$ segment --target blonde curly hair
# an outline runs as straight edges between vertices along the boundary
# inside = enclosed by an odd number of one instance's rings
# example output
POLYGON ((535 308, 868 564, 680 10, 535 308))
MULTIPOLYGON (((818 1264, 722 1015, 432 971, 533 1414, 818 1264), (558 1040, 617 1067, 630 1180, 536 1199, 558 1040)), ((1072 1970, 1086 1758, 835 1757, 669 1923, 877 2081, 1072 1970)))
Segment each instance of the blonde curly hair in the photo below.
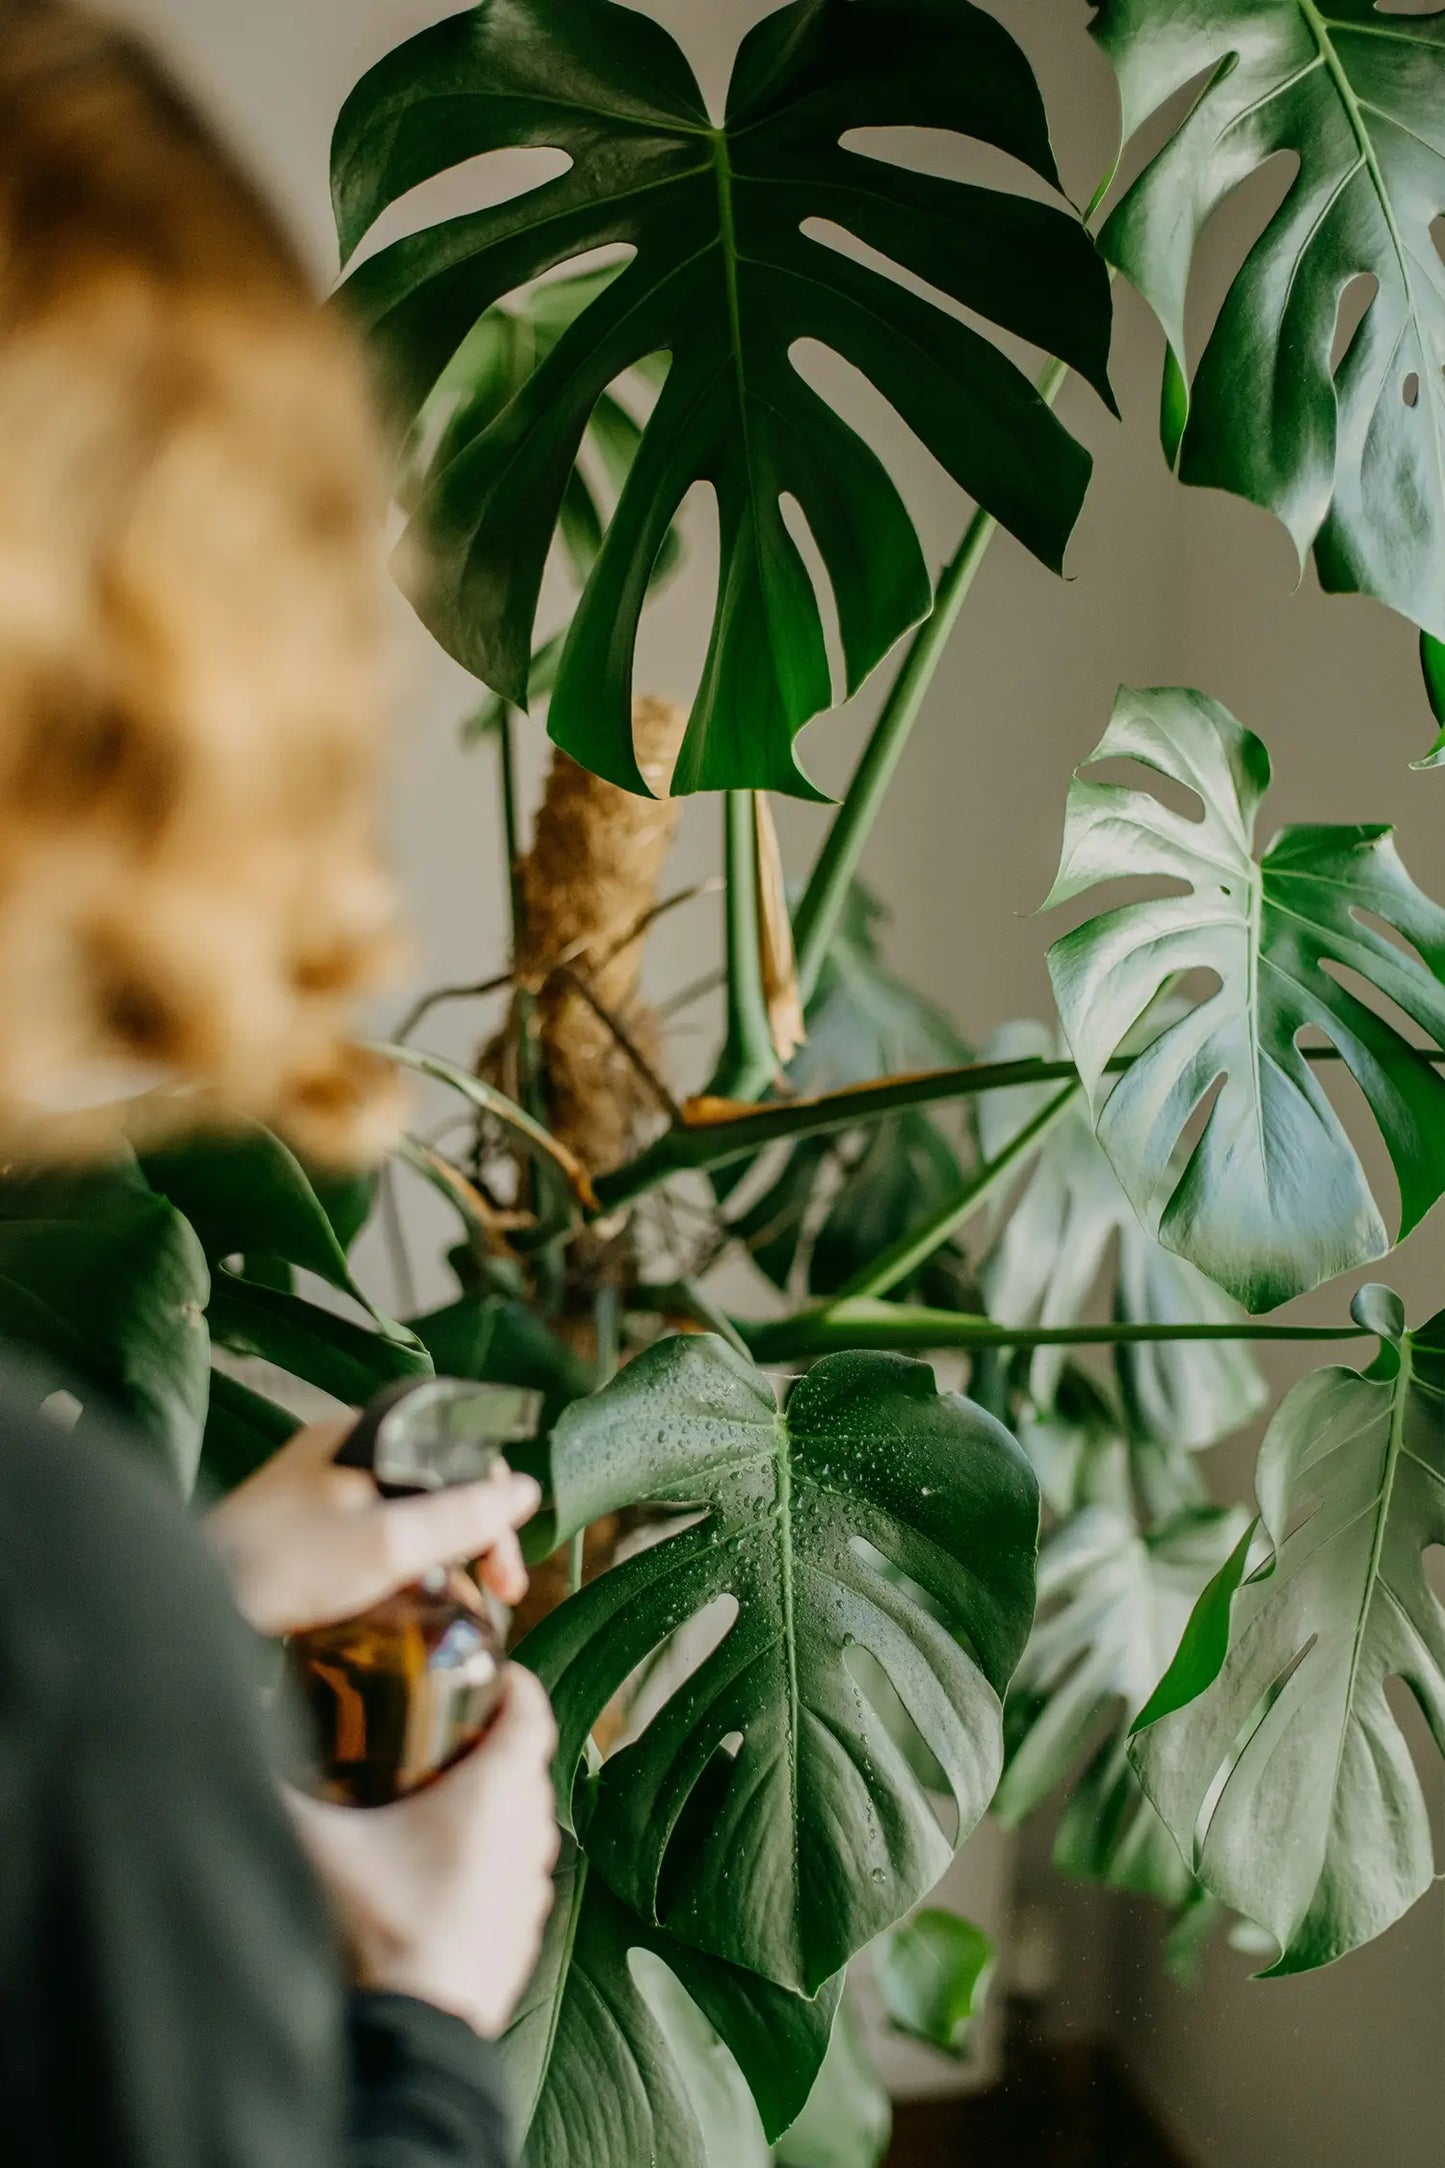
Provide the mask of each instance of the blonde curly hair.
POLYGON ((121 1060, 207 1089, 191 1100, 268 1119, 322 1158, 365 1157, 390 1132, 389 1071, 346 1042, 346 1014, 391 947, 393 901, 374 838, 381 715, 380 467, 356 359, 323 314, 273 218, 146 49, 127 34, 67 8, 0 3, 0 1149, 42 1149, 74 1079, 121 1060))

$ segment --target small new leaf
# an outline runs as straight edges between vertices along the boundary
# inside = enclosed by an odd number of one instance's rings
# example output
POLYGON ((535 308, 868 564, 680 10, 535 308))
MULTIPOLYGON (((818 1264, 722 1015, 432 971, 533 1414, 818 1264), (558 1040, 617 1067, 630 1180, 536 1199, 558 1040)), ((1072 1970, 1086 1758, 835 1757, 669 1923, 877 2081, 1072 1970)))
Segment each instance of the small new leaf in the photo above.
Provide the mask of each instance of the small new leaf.
POLYGON ((888 1933, 874 1952, 879 1989, 893 2027, 954 2057, 967 2055, 973 2026, 986 1998, 996 1956, 994 1944, 980 1928, 956 1914, 940 1908, 924 1908, 888 1933))

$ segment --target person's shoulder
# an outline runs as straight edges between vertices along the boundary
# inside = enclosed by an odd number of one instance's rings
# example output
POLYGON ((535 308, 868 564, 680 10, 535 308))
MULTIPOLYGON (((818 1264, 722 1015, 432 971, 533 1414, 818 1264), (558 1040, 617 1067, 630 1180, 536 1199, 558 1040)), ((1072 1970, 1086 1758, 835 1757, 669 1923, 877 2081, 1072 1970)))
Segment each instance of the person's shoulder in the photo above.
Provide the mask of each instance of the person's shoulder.
POLYGON ((234 1661, 238 1630, 218 1567, 178 1498, 147 1463, 144 1448, 121 1429, 86 1423, 71 1431, 36 1408, 33 1397, 0 1379, 0 1630, 12 1683, 23 1677, 55 1707, 79 1688, 95 1721, 136 1715, 136 1702, 183 1695, 198 1663, 224 1644, 226 1662, 234 1661))

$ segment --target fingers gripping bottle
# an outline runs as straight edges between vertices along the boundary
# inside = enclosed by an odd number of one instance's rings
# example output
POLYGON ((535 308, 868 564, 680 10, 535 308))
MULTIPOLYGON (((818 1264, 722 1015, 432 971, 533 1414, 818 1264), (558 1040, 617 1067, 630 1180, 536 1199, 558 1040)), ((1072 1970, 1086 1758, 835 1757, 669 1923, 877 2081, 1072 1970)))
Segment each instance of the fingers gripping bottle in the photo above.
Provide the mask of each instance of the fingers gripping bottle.
MULTIPOLYGON (((504 1644, 490 1599, 466 1567, 437 1569, 358 1617, 293 1635, 287 1645, 287 1666, 293 1695, 309 1718, 312 1754, 298 1775, 304 1788, 333 1803, 376 1808, 403 1797, 433 1779, 483 1737, 500 1697, 504 1644)), ((541 1395, 511 1387, 429 1378, 392 1386, 369 1405, 335 1456, 339 1464, 367 1469, 384 1497, 401 1497, 482 1479, 505 1445, 536 1434, 541 1395)))

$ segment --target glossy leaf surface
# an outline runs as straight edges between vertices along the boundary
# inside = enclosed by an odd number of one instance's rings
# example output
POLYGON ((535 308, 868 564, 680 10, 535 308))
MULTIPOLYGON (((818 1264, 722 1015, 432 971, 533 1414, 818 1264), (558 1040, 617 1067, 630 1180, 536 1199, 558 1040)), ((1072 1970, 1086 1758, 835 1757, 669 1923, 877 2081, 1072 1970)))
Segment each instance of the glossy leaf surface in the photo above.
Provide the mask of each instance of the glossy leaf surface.
MULTIPOLYGON (((203 1136, 142 1155, 140 1165, 151 1188, 171 1201, 193 1226, 210 1262, 217 1265, 234 1256, 274 1260, 306 1270, 370 1309, 370 1304, 351 1271, 342 1234, 352 1235, 360 1200, 352 1190, 335 1187, 329 1201, 285 1142, 263 1126, 248 1123, 223 1134, 203 1136), (339 1234, 333 1214, 341 1220, 339 1234)), ((400 1327, 390 1326, 391 1333, 405 1337, 400 1327)))
POLYGON ((538 1966, 501 2046, 502 2063, 523 2140, 525 2168, 636 2168, 644 2162, 668 2168, 711 2168, 700 2107, 688 2091, 688 2047, 650 2006, 631 1961, 637 1951, 658 1959, 730 2051, 748 2081, 769 2137, 786 2128, 801 2108, 825 2056, 838 1998, 836 1983, 811 2002, 672 1939, 620 1902, 569 1838, 556 1873, 554 1901, 538 1966))
POLYGON ((155 1455, 170 1480, 187 1493, 196 1475, 206 1411, 210 1347, 204 1317, 210 1280, 200 1244, 180 1213, 149 1189, 132 1162, 84 1170, 10 1172, 0 1183, 0 1335, 36 1356, 85 1402, 90 1389, 130 1420, 134 1441, 155 1455))
POLYGON ((362 1406, 383 1386, 406 1377, 430 1375, 433 1363, 421 1343, 408 1334, 398 1338, 369 1329, 290 1292, 254 1283, 222 1268, 214 1274, 208 1317, 214 1339, 232 1352, 262 1360, 309 1383, 347 1405, 362 1406))
POLYGON ((719 1339, 688 1335, 656 1344, 601 1393, 565 1413, 553 1437, 553 1473, 561 1538, 619 1506, 643 1501, 702 1509, 701 1517, 592 1582, 527 1637, 523 1655, 551 1686, 562 1737, 558 1767, 565 1796, 590 1726, 626 1677, 679 1626, 724 1597, 737 1608, 723 1637, 633 1743, 604 1765, 587 1851, 619 1893, 684 1939, 810 1993, 934 1885, 953 1853, 923 1793, 849 1665, 852 1650, 873 1656, 955 1791, 964 1835, 989 1803, 1001 1762, 1001 1697, 1031 1619, 1038 1493, 1026 1460, 1004 1428, 959 1396, 939 1394, 926 1364, 865 1354, 828 1357, 793 1387, 781 1413, 770 1381, 719 1339), (878 1553, 908 1579, 905 1586, 870 1562, 878 1553))
POLYGON ((878 2168, 888 2150, 892 2118, 890 2098, 866 2055, 846 2002, 838 2012, 824 2065, 800 2115, 775 2148, 776 2168, 878 2168))
POLYGON ((1077 776, 1070 789, 1062 859, 1049 903, 1064 903, 1103 883, 1131 876, 1182 883, 1185 891, 1114 906, 1053 944, 1048 961, 1063 1026, 1092 1103, 1098 1136, 1141 1220, 1251 1310, 1264 1310, 1386 1251, 1391 1243, 1359 1157, 1298 1040, 1310 1029, 1325 1034, 1359 1085, 1390 1155, 1400 1192, 1402 1238, 1445 1190, 1445 1083, 1427 1058, 1354 985, 1402 1011, 1434 1045, 1445 1041, 1445 912, 1411 882, 1383 825, 1297 826, 1281 829, 1257 864, 1252 851, 1254 820, 1271 775, 1264 745, 1216 703, 1191 690, 1121 691, 1108 730, 1087 763, 1130 758, 1194 793, 1203 810, 1198 820, 1174 811, 1151 792, 1077 776), (1161 990, 1186 974, 1204 972, 1219 982, 1153 1038, 1116 1082, 1106 1068, 1161 990), (1218 1085, 1197 1141, 1178 1164, 1184 1129, 1218 1085), (1375 918, 1400 935, 1409 949, 1375 928, 1375 918))
POLYGON ((721 556, 713 630, 673 789, 752 787, 813 794, 792 750, 798 729, 834 699, 817 594, 781 502, 795 500, 819 550, 837 609, 849 691, 930 605, 929 577, 909 515, 882 462, 797 372, 792 349, 816 340, 866 375, 958 483, 1042 558, 1058 567, 1088 479, 1089 460, 1015 366, 976 328, 804 227, 826 221, 992 324, 1056 353, 1106 392, 1109 299, 1102 265, 1073 214, 1042 203, 913 171, 841 146, 850 130, 902 125, 949 130, 1004 150, 1051 185, 1058 181, 1038 91, 1021 53, 996 20, 962 0, 792 0, 749 31, 738 51, 723 124, 715 127, 682 53, 659 24, 610 0, 489 0, 418 34, 372 68, 344 105, 333 146, 333 190, 343 250, 349 254, 385 208, 423 180, 484 151, 527 144, 566 151, 568 171, 518 197, 392 244, 354 272, 346 290, 404 410, 415 411, 483 312, 524 283, 599 246, 630 250, 625 267, 571 325, 497 418, 450 459, 419 505, 412 599, 443 645, 506 699, 523 707, 541 577, 588 420, 620 375, 659 354, 671 361, 568 637, 549 716, 550 734, 587 766, 628 789, 645 789, 631 741, 632 664, 638 621, 659 550, 688 489, 705 481, 716 498, 721 556))
POLYGON ((1273 1935, 1281 1953, 1273 1971, 1291 1974, 1324 1964, 1388 1928, 1425 1890, 1435 1874, 1429 1816, 1419 1774, 1384 1689, 1396 1677, 1412 1692, 1441 1752, 1445 1754, 1445 1609, 1426 1579, 1422 1554, 1445 1541, 1445 1315, 1406 1335, 1393 1297, 1365 1289, 1355 1313, 1389 1337, 1367 1374, 1336 1365, 1305 1377, 1277 1410, 1262 1446, 1256 1483, 1267 1555, 1251 1571, 1243 1543, 1202 1596, 1173 1665, 1139 1718, 1132 1756, 1149 1796, 1206 1887, 1273 1935))
POLYGON ((1107 221, 1101 246, 1152 304, 1169 341, 1164 408, 1165 445, 1186 481, 1226 488, 1278 513, 1303 557, 1311 546, 1325 588, 1373 594, 1442 638, 1445 634, 1445 275, 1430 227, 1445 200, 1445 11, 1383 12, 1368 0, 1108 0, 1092 26, 1118 72, 1128 134, 1195 78, 1205 78, 1188 112, 1107 221), (1188 386, 1185 306, 1197 244, 1214 211, 1241 183, 1282 152, 1295 168, 1283 201, 1246 254, 1188 386), (1375 288, 1341 358, 1336 360, 1337 327, 1346 290, 1364 274, 1375 288))

